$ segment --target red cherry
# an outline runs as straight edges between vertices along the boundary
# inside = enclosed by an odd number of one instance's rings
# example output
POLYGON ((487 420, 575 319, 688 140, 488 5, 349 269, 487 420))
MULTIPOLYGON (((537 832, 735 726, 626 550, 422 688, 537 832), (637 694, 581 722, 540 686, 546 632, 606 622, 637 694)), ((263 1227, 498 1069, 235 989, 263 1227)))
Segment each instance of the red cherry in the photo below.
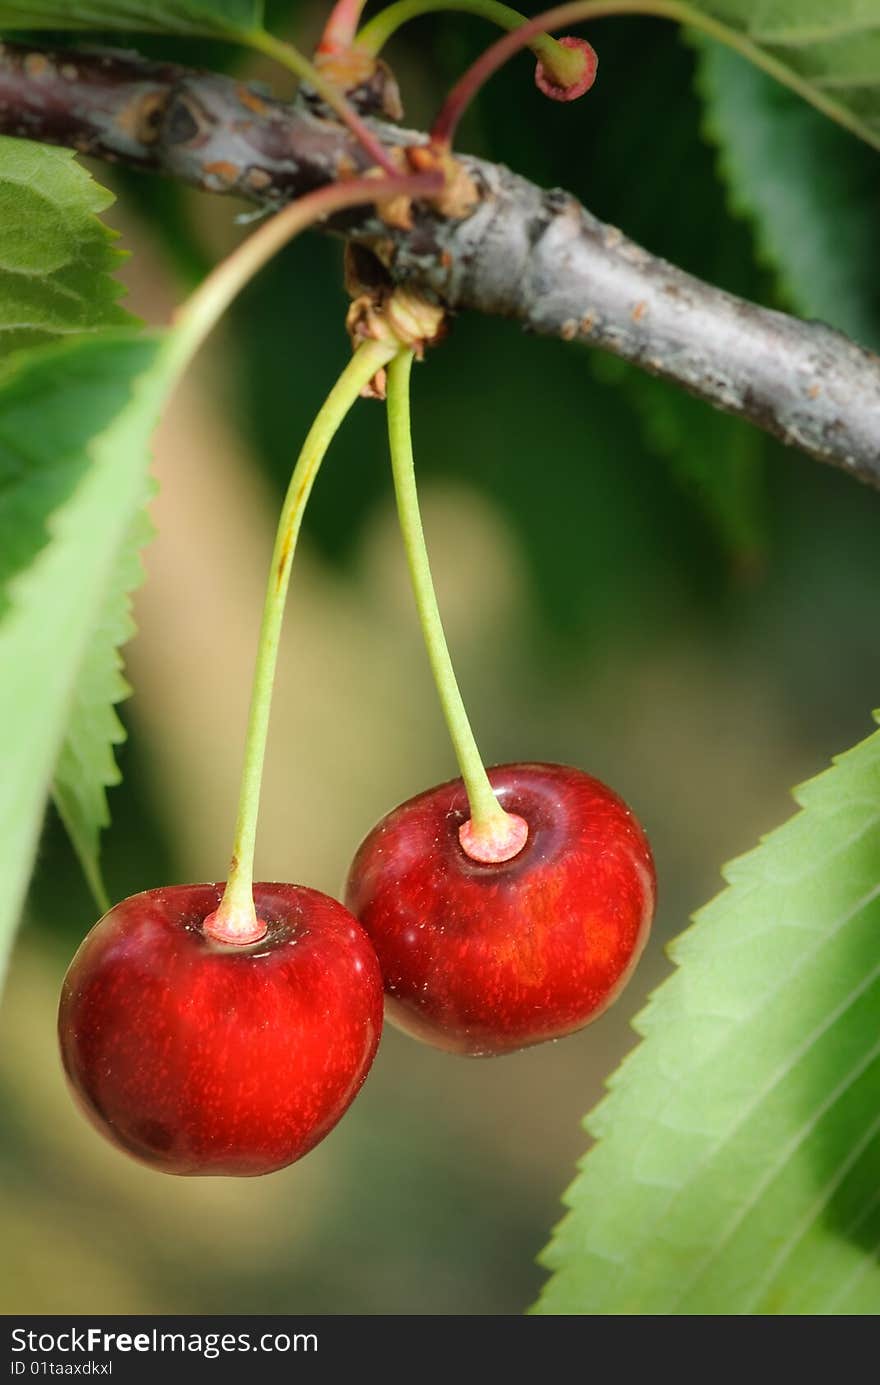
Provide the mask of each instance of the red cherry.
POLYGON ((559 84, 548 72, 543 62, 539 60, 536 65, 535 82, 540 91, 549 98, 561 102, 569 102, 579 98, 591 89, 596 79, 598 67, 598 56, 590 43, 583 39, 575 36, 566 36, 557 40, 561 47, 582 51, 584 58, 584 64, 581 76, 574 82, 567 86, 559 84))
POLYGON ((521 852, 500 864, 482 864, 465 854, 458 832, 470 813, 460 778, 425 792, 396 808, 372 830, 355 854, 345 899, 374 942, 385 982, 387 1017, 415 1037, 447 1050, 472 1055, 498 1054, 568 1034, 598 1017, 618 995, 633 971, 648 937, 655 901, 655 872, 650 848, 638 821, 619 797, 596 779, 568 767, 546 764, 513 764, 489 770, 489 779, 503 808, 524 818, 530 831, 521 852))
POLYGON ((59 1035, 63 1062, 74 1093, 96 1128, 117 1146, 158 1170, 179 1174, 257 1175, 272 1172, 302 1157, 330 1131, 355 1097, 374 1059, 382 1024, 382 983, 375 955, 362 929, 342 905, 318 891, 287 884, 256 884, 254 902, 268 932, 250 945, 221 944, 204 933, 203 922, 219 905, 223 885, 204 884, 155 889, 123 900, 100 920, 81 945, 64 980, 59 1011, 59 1035))

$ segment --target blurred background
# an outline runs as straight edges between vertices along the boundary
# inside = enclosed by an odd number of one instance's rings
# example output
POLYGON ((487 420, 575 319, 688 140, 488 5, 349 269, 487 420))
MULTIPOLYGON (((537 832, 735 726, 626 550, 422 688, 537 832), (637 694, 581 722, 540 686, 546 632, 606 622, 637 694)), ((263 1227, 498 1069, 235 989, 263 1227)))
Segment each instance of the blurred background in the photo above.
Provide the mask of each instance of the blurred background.
MULTIPOLYGON (((790 788, 868 732, 880 692, 878 495, 653 381, 573 347, 527 338, 508 323, 463 318, 415 375, 415 445, 438 590, 460 676, 486 760, 549 759, 579 765, 609 782, 634 806, 653 840, 661 890, 656 932, 635 979, 613 1011, 581 1035, 504 1059, 472 1061, 441 1055, 387 1029, 372 1076, 346 1119, 301 1165, 262 1180, 171 1179, 128 1162, 92 1133, 67 1097, 55 1048, 54 1015, 61 976, 95 913, 58 823, 50 816, 0 1018, 0 1081, 3 1099, 0 1301, 5 1313, 199 1313, 516 1314, 532 1301, 542 1277, 535 1263, 587 1139, 579 1122, 636 1038, 629 1022, 668 971, 663 946, 720 886, 721 865, 791 813, 790 788)), ((105 849, 111 896, 222 874, 227 858, 262 588, 281 491, 310 418, 346 358, 340 246, 313 236, 296 244, 253 286, 180 391, 156 439, 157 526, 126 664, 135 693, 123 711, 129 731, 105 849)), ((344 430, 319 481, 292 583, 263 806, 257 875, 338 891, 359 838, 393 804, 455 772, 419 639, 393 514, 381 407, 365 402, 344 430)), ((460 145, 578 194, 596 214, 703 278, 763 302, 782 306, 772 269, 758 262, 750 225, 730 212, 694 83, 694 54, 667 25, 620 20, 595 33, 601 80, 582 107, 555 106, 537 96, 525 57, 497 77, 463 127, 460 145)), ((235 204, 114 172, 132 310, 160 323, 195 278, 242 235, 235 204)), ((488 39, 479 21, 451 16, 415 23, 391 48, 412 125, 428 121, 448 84, 488 39)), ((233 62, 228 48, 137 40, 137 46, 216 68, 233 62)), ((823 126, 823 136, 867 188, 873 155, 823 126)), ((326 8, 299 6, 296 37, 314 39, 326 8)), ((286 89, 283 76, 252 64, 240 70, 286 89)), ((876 295, 863 320, 880 323, 876 295)))

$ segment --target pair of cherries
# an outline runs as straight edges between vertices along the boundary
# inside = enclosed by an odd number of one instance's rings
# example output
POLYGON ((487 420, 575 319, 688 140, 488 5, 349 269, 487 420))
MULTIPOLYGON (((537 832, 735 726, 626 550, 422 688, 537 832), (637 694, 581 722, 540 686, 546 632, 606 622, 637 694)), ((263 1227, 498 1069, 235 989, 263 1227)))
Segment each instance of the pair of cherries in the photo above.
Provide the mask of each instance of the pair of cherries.
POLYGON ((389 1019, 412 1035, 445 1050, 469 1055, 496 1055, 571 1033, 598 1016, 623 988, 646 942, 654 907, 655 875, 649 844, 633 814, 614 792, 581 771, 549 764, 514 764, 488 772, 500 805, 525 823, 525 842, 509 860, 478 861, 466 850, 469 804, 461 779, 430 790, 397 807, 368 834, 353 860, 343 904, 313 889, 283 884, 258 884, 253 897, 264 936, 243 946, 211 935, 222 885, 173 886, 129 897, 107 913, 84 940, 64 980, 59 1016, 60 1051, 73 1089, 88 1117, 111 1142, 157 1170, 180 1174, 259 1175, 287 1166, 312 1149, 340 1119, 360 1089, 376 1053, 383 1019, 383 983, 389 1019))

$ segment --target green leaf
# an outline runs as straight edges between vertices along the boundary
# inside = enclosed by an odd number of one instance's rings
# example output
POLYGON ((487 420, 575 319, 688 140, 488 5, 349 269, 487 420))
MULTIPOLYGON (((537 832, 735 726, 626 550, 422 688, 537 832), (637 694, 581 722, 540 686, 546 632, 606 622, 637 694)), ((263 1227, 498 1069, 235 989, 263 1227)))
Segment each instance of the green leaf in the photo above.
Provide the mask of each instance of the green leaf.
MULTIPOLYGON (((81 723, 94 689, 107 682, 107 656, 91 649, 97 636, 115 637, 119 624, 119 598, 110 595, 121 565, 132 571, 122 554, 147 492, 148 441, 171 378, 169 359, 157 340, 121 331, 19 353, 0 380, 0 420, 10 408, 16 419, 16 430, 5 429, 6 449, 22 472, 46 470, 68 497, 50 516, 48 540, 34 563, 13 578, 0 628, 0 756, 4 768, 0 789, 0 962, 5 957, 32 865, 46 799, 70 719, 81 723), (60 485, 57 469, 58 421, 67 417, 75 426, 78 444, 67 451, 66 464, 76 483, 60 485), (115 603, 115 614, 108 620, 107 601, 115 603)), ((89 732, 92 749, 106 729, 106 709, 89 732)), ((107 771, 106 760, 89 768, 97 782, 107 771)), ((64 768, 78 756, 68 746, 64 768)))
MULTIPOLYGON (((767 275, 754 264, 751 230, 727 215, 726 190, 717 177, 717 159, 700 134, 701 105, 693 89, 694 54, 671 25, 659 30, 647 44, 633 45, 634 23, 628 32, 609 25, 608 64, 624 62, 635 95, 624 113, 607 109, 597 123, 602 145, 587 152, 583 196, 605 216, 607 207, 618 225, 657 253, 702 278, 753 301, 765 301, 773 286, 767 275), (646 120, 650 120, 654 72, 664 72, 664 82, 679 95, 663 117, 663 137, 647 162, 641 158, 646 120), (669 187, 675 185, 676 205, 687 209, 687 216, 669 216, 669 187)), ((589 358, 597 378, 616 384, 641 423, 645 445, 662 460, 688 499, 695 518, 703 511, 711 550, 724 556, 727 577, 751 576, 762 560, 767 540, 766 466, 769 445, 764 435, 671 385, 603 353, 594 351, 589 358)))
POLYGON ((874 349, 880 348, 880 288, 876 273, 876 248, 880 239, 880 212, 876 192, 879 165, 876 156, 750 64, 720 45, 699 41, 698 85, 705 103, 707 132, 719 147, 721 170, 729 186, 733 208, 753 221, 759 253, 778 273, 781 288, 788 302, 803 315, 820 318, 874 349))
POLYGON ((261 26, 263 12, 262 0, 93 0, 27 0, 26 4, 14 0, 0 0, 0 29, 115 30, 225 36, 233 37, 261 26))
POLYGON ((769 66, 777 65, 779 77, 785 77, 798 93, 875 147, 880 148, 880 13, 874 0, 841 0, 833 5, 824 0, 691 0, 693 8, 732 30, 735 44, 739 35, 755 44, 769 66))
POLYGON ((714 7, 721 17, 750 25, 758 36, 781 43, 822 42, 839 35, 856 34, 877 28, 878 18, 876 0, 803 0, 734 0, 714 0, 714 7))
MULTIPOLYGON (((4 354, 54 338, 80 336, 134 321, 117 303, 121 287, 111 276, 123 257, 114 247, 115 236, 97 217, 114 199, 77 164, 72 152, 0 137, 0 349, 4 354)), ((13 362, 0 377, 0 620, 9 612, 9 582, 30 564, 48 541, 48 519, 76 490, 87 471, 96 412, 110 419, 126 408, 132 384, 125 373, 106 372, 104 352, 71 352, 44 358, 41 370, 28 370, 13 362)), ((125 571, 110 586, 107 611, 94 630, 79 682, 71 693, 69 723, 56 770, 54 794, 95 895, 102 898, 97 846, 100 830, 108 820, 105 786, 118 780, 112 749, 123 733, 112 706, 126 691, 116 647, 128 635, 127 593, 136 576, 128 556, 125 571)))
POLYGON ((30 564, 48 539, 47 520, 74 492, 90 466, 89 446, 95 431, 95 418, 111 419, 126 407, 131 385, 126 373, 106 370, 106 352, 85 350, 85 342, 101 338, 81 338, 82 350, 19 353, 0 368, 0 619, 8 609, 10 579, 30 564), (43 362, 40 370, 25 367, 34 359, 43 362))
POLYGON ((766 540, 765 521, 766 498, 765 475, 766 440, 758 430, 709 407, 680 389, 615 358, 595 356, 592 363, 598 379, 622 386, 638 413, 646 445, 665 460, 678 485, 700 506, 734 570, 748 576, 761 561, 766 540))
POLYGON ((553 1273, 534 1311, 547 1314, 638 1315, 875 1314, 880 1310, 880 1035, 880 733, 876 733, 795 794, 803 811, 724 871, 729 884, 672 947, 678 972, 660 987, 636 1023, 644 1041, 613 1076, 610 1093, 588 1119, 586 1128, 597 1140, 565 1198, 569 1209, 542 1260, 553 1273))
POLYGON ((52 790, 54 801, 81 863, 83 872, 102 911, 109 907, 99 862, 101 832, 110 822, 106 788, 121 781, 113 749, 125 740, 125 731, 114 707, 131 693, 122 672, 123 660, 119 650, 134 633, 130 594, 144 580, 140 552, 152 537, 152 525, 145 510, 138 514, 120 553, 116 569, 109 583, 107 600, 96 624, 75 689, 64 740, 55 768, 52 790))
POLYGON ((51 148, 23 140, 0 136, 0 355, 50 339, 133 322, 117 301, 122 286, 110 276, 125 256, 113 246, 117 234, 103 225, 96 216, 115 200, 78 164, 72 151, 51 148))

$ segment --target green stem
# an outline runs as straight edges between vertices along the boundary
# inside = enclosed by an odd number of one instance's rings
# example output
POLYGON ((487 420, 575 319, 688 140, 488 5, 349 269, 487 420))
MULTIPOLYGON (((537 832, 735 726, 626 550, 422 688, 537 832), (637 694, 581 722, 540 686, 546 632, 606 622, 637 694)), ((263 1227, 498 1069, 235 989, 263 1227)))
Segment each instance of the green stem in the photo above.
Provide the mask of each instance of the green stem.
POLYGON ((481 55, 450 92, 432 130, 434 143, 449 144, 462 114, 482 85, 515 53, 528 44, 543 30, 560 28, 594 19, 634 14, 669 19, 702 32, 736 51, 838 122, 858 132, 857 121, 848 119, 835 103, 765 50, 737 31, 678 0, 575 0, 537 15, 518 30, 503 37, 481 55))
MULTIPOLYGON (((528 18, 515 9, 496 0, 397 0, 371 19, 357 35, 355 46, 376 57, 399 27, 411 20, 435 12, 466 12, 481 17, 507 31, 514 31, 526 23, 528 18)), ((529 40, 529 48, 561 85, 567 85, 579 76, 583 61, 581 56, 564 47, 547 33, 541 33, 529 40)))
POLYGON ((304 512, 316 475, 328 448, 342 422, 371 378, 389 362, 397 347, 379 342, 367 342, 358 349, 334 386, 312 424, 292 474, 279 521, 262 616, 247 730, 239 803, 228 879, 220 906, 202 925, 211 937, 224 942, 242 944, 257 941, 266 931, 265 923, 257 918, 253 896, 253 862, 260 795, 272 696, 289 576, 304 512))
POLYGON ((442 174, 404 176, 398 173, 394 178, 380 179, 365 177, 328 185, 292 202, 259 227, 213 270, 178 310, 165 346, 166 358, 172 371, 180 375, 237 294, 274 255, 305 229, 339 210, 403 195, 415 196, 436 194, 442 184, 442 174))
MULTIPOLYGON (((228 884, 219 908, 203 925, 209 934, 222 941, 243 943, 256 941, 266 930, 257 920, 252 895, 253 852, 265 740, 280 625, 292 558, 306 501, 327 445, 364 384, 394 355, 394 348, 369 342, 353 358, 315 420, 295 469, 282 515, 266 601, 247 740, 244 776, 228 884)), ((325 187, 290 204, 251 235, 213 270, 179 310, 163 347, 167 377, 171 381, 179 377, 232 300, 268 260, 306 227, 342 208, 371 202, 384 196, 418 195, 437 191, 438 175, 381 179, 363 178, 325 187)))
POLYGON ((378 166, 391 176, 400 175, 398 170, 378 139, 335 84, 330 81, 294 46, 261 29, 255 29, 242 36, 251 48, 273 59, 293 73, 302 81, 307 82, 353 133, 378 166))
MULTIPOLYGON (((490 840, 509 839, 512 818, 498 802, 487 775, 470 725, 449 653, 433 583, 418 500, 411 436, 410 397, 410 379, 414 353, 405 349, 395 356, 387 371, 387 406, 390 450, 398 515, 421 628, 435 684, 469 801, 472 831, 490 840)), ((508 851, 495 859, 506 859, 516 853, 508 851)), ((520 838, 516 850, 522 846, 524 838, 520 838)))

